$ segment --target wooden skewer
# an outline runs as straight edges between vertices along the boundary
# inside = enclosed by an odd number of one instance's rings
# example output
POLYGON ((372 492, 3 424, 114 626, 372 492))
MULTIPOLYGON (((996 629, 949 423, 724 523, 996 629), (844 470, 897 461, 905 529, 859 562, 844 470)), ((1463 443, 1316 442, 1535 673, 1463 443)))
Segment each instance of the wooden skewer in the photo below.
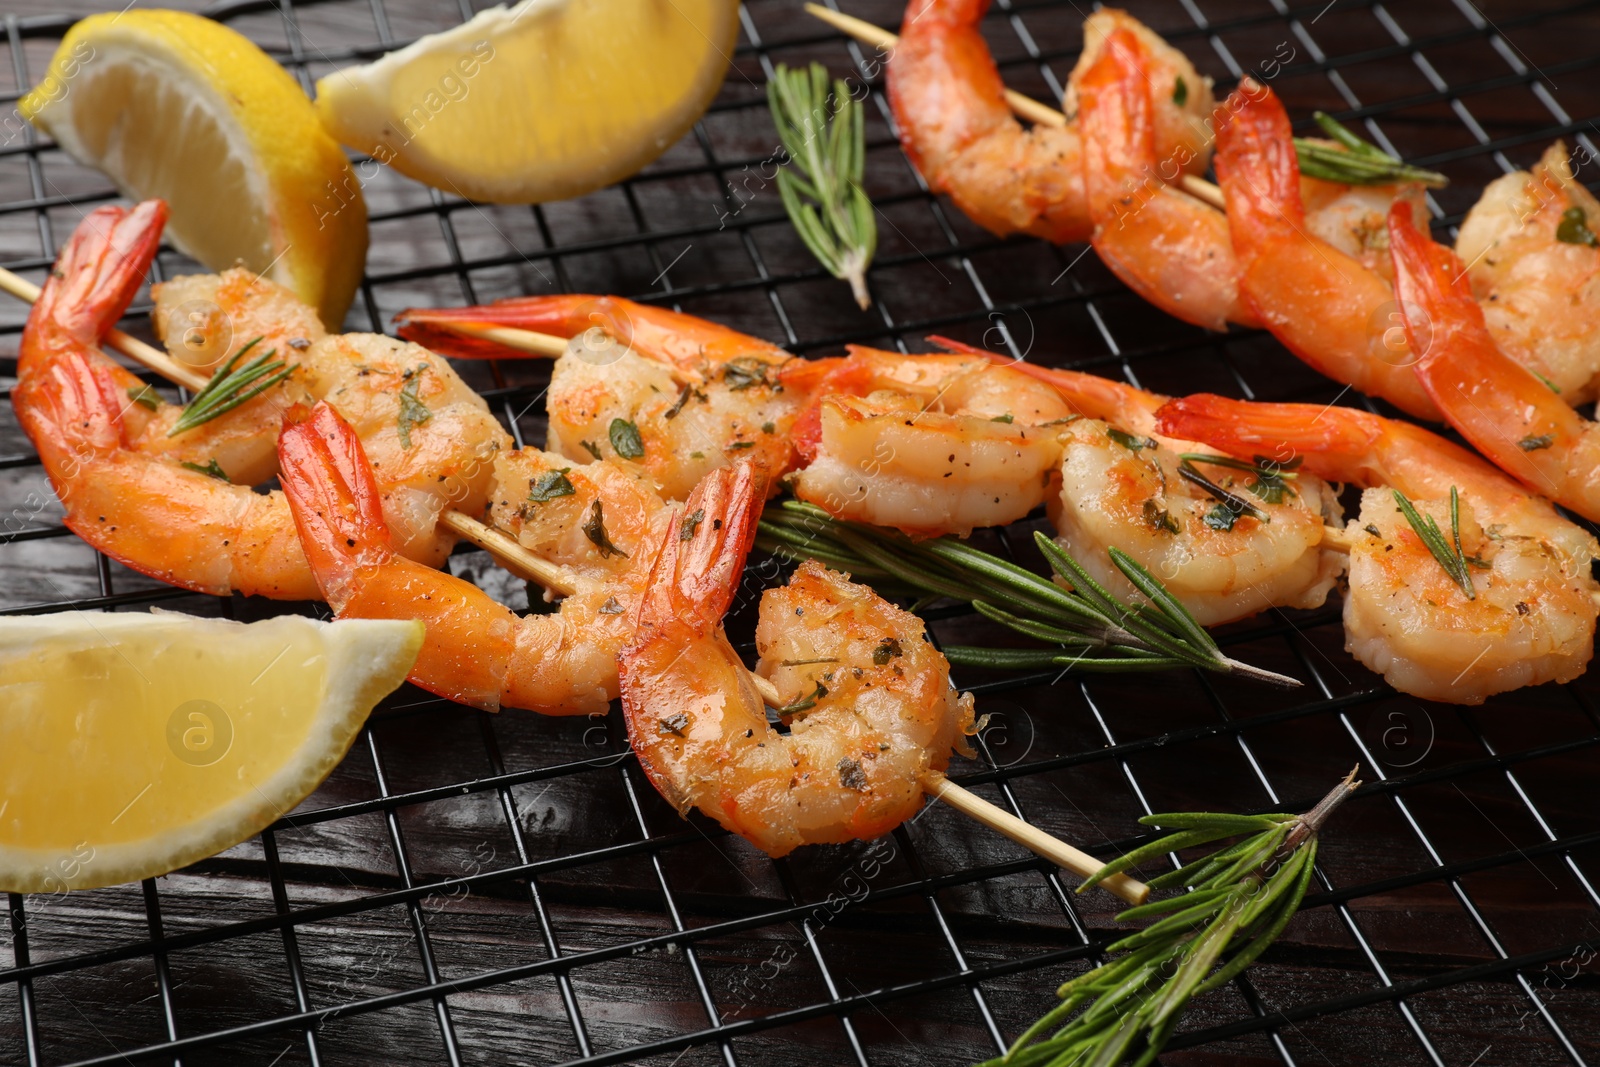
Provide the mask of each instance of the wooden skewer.
MULTIPOLYGON (((166 378, 193 391, 201 390, 208 382, 208 376, 174 359, 167 354, 119 330, 113 330, 105 337, 109 346, 166 378)), ((0 289, 31 304, 36 303, 41 292, 40 288, 8 270, 0 268, 0 289)))
MULTIPOLYGON (((1087 878, 1103 865, 1095 858, 1022 820, 949 780, 942 772, 930 771, 921 778, 921 784, 928 795, 947 804, 1048 860, 1082 878, 1087 878)), ((1124 874, 1117 874, 1099 884, 1133 906, 1146 902, 1150 891, 1148 886, 1124 874)), ((753 672, 747 672, 747 676, 764 701, 776 709, 784 706, 785 701, 771 681, 753 672)))
MULTIPOLYGON (((861 19, 841 13, 809 1, 803 6, 808 13, 853 38, 886 54, 892 51, 899 39, 896 35, 861 19)), ((1023 94, 1007 89, 1004 95, 1005 101, 1014 113, 1036 124, 1065 127, 1069 120, 1061 111, 1023 94)), ((1194 175, 1184 174, 1181 179, 1182 190, 1220 210, 1226 209, 1222 193, 1216 185, 1194 175)))
POLYGON ((564 354, 569 344, 568 340, 557 336, 520 328, 464 322, 447 322, 430 324, 458 333, 491 341, 530 354, 551 358, 558 358, 564 354))

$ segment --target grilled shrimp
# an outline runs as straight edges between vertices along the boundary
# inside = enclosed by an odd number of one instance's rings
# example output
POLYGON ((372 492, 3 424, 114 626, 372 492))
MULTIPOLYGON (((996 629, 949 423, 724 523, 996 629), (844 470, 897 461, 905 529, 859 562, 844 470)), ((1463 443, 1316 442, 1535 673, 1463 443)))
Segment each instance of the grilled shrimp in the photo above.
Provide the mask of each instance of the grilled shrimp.
POLYGON ((812 560, 801 564, 787 586, 763 593, 757 633, 758 671, 787 698, 788 734, 771 727, 763 701, 721 628, 760 514, 761 493, 735 470, 716 473, 703 488, 704 520, 664 531, 638 615, 638 633, 620 661, 623 708, 634 750, 651 782, 680 813, 697 808, 775 857, 802 845, 875 837, 894 828, 921 808, 924 773, 946 768, 950 753, 973 728, 972 698, 951 689, 947 661, 927 640, 921 620, 812 560))
POLYGON ((510 299, 479 307, 407 310, 397 318, 399 334, 452 355, 478 358, 507 356, 505 347, 452 332, 450 322, 515 326, 573 339, 566 352, 556 361, 548 393, 549 449, 582 464, 605 457, 646 474, 666 499, 683 499, 709 472, 740 458, 753 458, 772 471, 786 470, 793 462, 792 428, 814 384, 837 361, 797 359, 775 345, 696 317, 619 298, 578 294, 510 299))
MULTIPOLYGON (((1061 434, 1060 488, 1045 501, 1058 543, 1102 585, 1135 600, 1136 589, 1111 562, 1106 550, 1114 544, 1152 571, 1204 626, 1245 618, 1271 607, 1318 608, 1344 571, 1344 555, 1323 543, 1325 524, 1343 522, 1336 494, 1320 479, 1245 453, 1242 459, 1215 455, 1215 449, 1158 434, 1155 413, 1169 398, 1082 372, 1018 363, 1009 366, 1053 387, 1079 416, 1061 434), (1185 462, 1184 455, 1209 457, 1185 462)), ((978 354, 982 351, 935 337, 934 342, 978 354)))
MULTIPOLYGON (((1413 372, 1414 356, 1405 341, 1393 290, 1383 273, 1364 266, 1362 260, 1321 237, 1307 225, 1297 159, 1287 115, 1271 89, 1249 80, 1227 101, 1228 116, 1218 132, 1216 171, 1227 202, 1227 216, 1240 269, 1239 291, 1262 324, 1299 358, 1324 374, 1374 396, 1380 396, 1418 417, 1437 421, 1441 415, 1413 372)), ((1398 202, 1413 208, 1418 202, 1408 196, 1398 202)))
MULTIPOLYGON (((1021 127, 1004 101, 1004 86, 978 27, 990 0, 911 0, 887 72, 888 91, 903 148, 934 191, 948 194, 970 219, 999 236, 1023 232, 1057 243, 1087 240, 1094 230, 1083 174, 1084 141, 1075 125, 1021 127)), ((1214 105, 1210 79, 1201 77, 1186 58, 1125 12, 1102 8, 1084 21, 1084 50, 1071 75, 1065 107, 1069 116, 1078 113, 1078 81, 1099 57, 1108 38, 1118 29, 1133 33, 1144 46, 1151 88, 1154 153, 1178 171, 1203 173, 1209 156, 1210 132, 1206 122, 1214 105)))
POLYGON ((851 346, 850 356, 832 369, 815 390, 811 405, 794 428, 801 467, 788 478, 795 495, 838 516, 928 536, 952 532, 965 536, 974 528, 1014 522, 1042 503, 1060 455, 1059 430, 1074 414, 1056 391, 1007 366, 973 353, 910 355, 851 346))
POLYGON ((1226 216, 1168 183, 1181 176, 1183 156, 1162 158, 1157 146, 1157 109, 1153 96, 1163 91, 1161 78, 1152 73, 1152 56, 1132 28, 1118 27, 1107 37, 1098 58, 1078 78, 1079 118, 1083 136, 1084 188, 1093 225, 1091 243, 1106 266, 1140 296, 1183 321, 1221 331, 1229 321, 1251 326, 1259 324, 1239 298, 1237 266, 1226 216))
POLYGON ((1593 520, 1600 515, 1600 424, 1583 418, 1533 372, 1499 349, 1482 308, 1475 302, 1459 257, 1418 230, 1409 216, 1391 215, 1390 228, 1398 291, 1412 343, 1422 354, 1416 373, 1452 426, 1494 463, 1533 489, 1593 520))
POLYGON ((1481 303, 1489 332, 1502 351, 1552 384, 1572 407, 1593 400, 1600 389, 1600 253, 1593 236, 1600 228, 1600 202, 1573 176, 1564 144, 1552 144, 1532 170, 1505 175, 1490 184, 1462 223, 1455 250, 1465 263, 1474 296, 1481 303))
POLYGON ((1347 650, 1403 693, 1451 703, 1478 704, 1490 695, 1549 681, 1567 682, 1581 674, 1593 653, 1597 587, 1589 565, 1600 549, 1592 535, 1557 515, 1554 508, 1469 452, 1415 426, 1348 408, 1290 404, 1256 404, 1199 394, 1171 402, 1159 412, 1160 429, 1238 454, 1258 452, 1283 460, 1300 458, 1304 469, 1326 479, 1363 485, 1360 514, 1346 528, 1351 547, 1344 617, 1347 650), (1409 498, 1420 515, 1438 524, 1440 546, 1455 553, 1436 555, 1403 512, 1395 490, 1409 498), (1459 524, 1452 520, 1452 493, 1459 495, 1459 524))
MULTIPOLYGON (((157 248, 167 209, 157 200, 127 210, 107 206, 90 214, 65 247, 25 330, 13 403, 67 511, 66 524, 89 543, 136 570, 178 586, 221 596, 232 590, 282 599, 316 599, 318 591, 281 493, 256 493, 204 446, 217 445, 245 471, 276 470, 258 459, 264 425, 281 421, 276 410, 294 399, 329 394, 359 421, 383 463, 383 504, 403 553, 436 566, 454 542, 434 525, 446 501, 477 509, 485 502, 493 455, 505 438, 481 399, 467 391, 444 361, 417 347, 374 335, 323 336, 304 348, 286 343, 313 325, 284 312, 285 293, 263 280, 232 306, 240 326, 278 332, 296 372, 277 388, 175 439, 207 429, 190 452, 161 447, 178 413, 93 347, 127 306, 157 248)), ((239 280, 213 278, 214 290, 221 296, 239 280)))
MULTIPOLYGON (((406 559, 395 551, 380 504, 378 487, 359 436, 325 401, 304 421, 287 428, 279 439, 281 480, 320 590, 340 617, 419 619, 428 624, 423 649, 409 679, 430 692, 479 708, 520 707, 555 715, 603 713, 617 693, 617 655, 633 635, 635 613, 650 569, 651 551, 664 532, 692 526, 707 509, 705 492, 691 493, 685 506, 641 509, 627 484, 578 476, 562 484, 542 478, 561 469, 544 466, 550 458, 531 454, 497 464, 496 500, 508 503, 529 495, 517 534, 549 546, 549 558, 572 574, 574 588, 554 614, 519 617, 470 583, 406 559), (568 535, 571 518, 583 514, 586 543, 568 535)), ((718 477, 755 485, 749 464, 718 477)))

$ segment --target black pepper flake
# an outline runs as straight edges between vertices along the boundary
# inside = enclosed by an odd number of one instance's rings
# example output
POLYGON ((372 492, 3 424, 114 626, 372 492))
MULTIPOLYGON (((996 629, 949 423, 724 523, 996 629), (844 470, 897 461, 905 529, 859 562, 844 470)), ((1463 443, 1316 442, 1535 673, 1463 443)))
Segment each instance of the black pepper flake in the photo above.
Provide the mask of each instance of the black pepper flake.
POLYGON ((669 735, 682 737, 688 722, 687 713, 680 712, 658 720, 658 733, 662 735, 669 735))
POLYGON ((837 766, 841 786, 846 788, 864 792, 868 789, 868 781, 859 761, 845 756, 838 762, 837 766))
POLYGON ((608 615, 614 615, 623 613, 625 609, 613 596, 608 598, 598 610, 599 614, 608 615))
POLYGON ((1520 616, 1525 616, 1529 615, 1531 610, 1527 604, 1522 602, 1518 602, 1515 607, 1520 616))
POLYGON ((295 337, 287 340, 287 345, 292 348, 298 350, 303 350, 311 347, 312 342, 308 339, 300 337, 295 337))
POLYGON ((703 507, 684 517, 680 527, 680 541, 687 541, 692 539, 705 516, 703 507))

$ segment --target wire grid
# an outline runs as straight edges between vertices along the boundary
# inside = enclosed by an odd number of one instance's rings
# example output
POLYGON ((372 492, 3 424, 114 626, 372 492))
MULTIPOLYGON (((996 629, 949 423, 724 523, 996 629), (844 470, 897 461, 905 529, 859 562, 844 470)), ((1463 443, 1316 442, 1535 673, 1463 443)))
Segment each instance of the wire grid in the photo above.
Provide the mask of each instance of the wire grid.
MULTIPOLYGON (((1052 868, 934 808, 881 844, 818 848, 770 862, 702 820, 679 821, 640 776, 617 724, 474 714, 408 688, 384 704, 343 766, 314 798, 255 840, 162 881, 53 899, 10 895, 9 959, 0 954, 0 1058, 28 1062, 501 1062, 965 1062, 994 1053, 1048 1006, 1053 985, 1097 961, 1113 934, 1106 902, 1074 896, 1052 868), (365 922, 381 955, 348 958, 365 922), (206 978, 201 962, 231 951, 232 968, 206 978), (273 970, 279 987, 262 995, 254 971, 273 970)), ((1287 696, 1205 676, 958 678, 997 719, 955 776, 1024 817, 1109 855, 1136 840, 1134 817, 1156 809, 1303 810, 1356 758, 1370 782, 1330 832, 1305 914, 1251 972, 1197 1006, 1162 1062, 1587 1062, 1598 1057, 1593 957, 1600 900, 1588 871, 1600 842, 1591 791, 1600 736, 1593 681, 1505 696, 1476 711, 1401 700, 1343 655, 1336 609, 1268 615, 1224 632, 1232 654, 1301 677, 1307 689, 1287 696)), ((1270 399, 1341 399, 1261 335, 1209 336, 1153 316, 1077 249, 993 240, 930 195, 897 149, 883 93, 870 94, 869 177, 885 240, 871 279, 878 302, 863 317, 799 249, 770 190, 762 82, 777 62, 814 58, 876 78, 876 58, 778 3, 746 5, 732 74, 708 116, 661 161, 616 189, 564 205, 488 211, 381 173, 367 186, 375 242, 351 328, 377 329, 406 304, 473 302, 524 291, 609 291, 725 320, 808 353, 855 341, 912 349, 934 330, 1175 393, 1205 388, 1270 399), (408 250, 433 239, 442 257, 408 250)), ((1448 228, 1488 180, 1563 135, 1593 153, 1594 57, 1560 43, 1597 26, 1594 2, 1489 17, 1466 0, 1427 4, 1184 1, 1134 10, 1225 83, 1276 60, 1294 113, 1318 106, 1359 123, 1378 145, 1458 179, 1429 203, 1448 228), (1521 49, 1528 40, 1557 43, 1539 66, 1521 49)), ((195 596, 148 582, 78 545, 49 509, 16 500, 43 483, 36 457, 10 423, 0 464, 6 501, 29 520, 0 541, 8 582, 71 551, 73 564, 42 579, 58 595, 0 594, 7 615, 173 602, 187 610, 253 619, 286 606, 195 596)), ((454 17, 388 0, 245 1, 207 9, 260 41, 302 79, 382 53, 454 17)), ((8 267, 39 273, 84 206, 116 195, 26 130, 0 149, 10 201, 0 205, 8 267), (37 253, 15 244, 32 219, 37 253)), ((1008 83, 1039 95, 1058 93, 1075 54, 1075 8, 999 0, 986 25, 1008 83)), ((544 367, 497 363, 478 382, 520 443, 541 440, 544 367)), ((16 87, 26 87, 71 16, 6 16, 16 87)), ((450 565, 520 607, 522 592, 473 552, 457 552, 450 565)), ((981 621, 950 610, 932 614, 935 637, 971 639, 981 621)), ((1025 560, 1027 539, 1002 530, 985 543, 1025 560)), ((852 11, 893 26, 899 10, 882 2, 852 11)), ((156 280, 184 263, 165 251, 156 280)), ((21 311, 2 328, 14 345, 21 311)))

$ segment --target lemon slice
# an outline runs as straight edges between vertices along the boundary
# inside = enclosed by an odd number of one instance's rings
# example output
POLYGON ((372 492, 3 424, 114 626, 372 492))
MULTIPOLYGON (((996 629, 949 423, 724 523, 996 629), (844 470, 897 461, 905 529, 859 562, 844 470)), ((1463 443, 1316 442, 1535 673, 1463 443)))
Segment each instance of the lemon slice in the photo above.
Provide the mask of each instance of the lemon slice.
POLYGON ((422 622, 353 620, 325 623, 289 615, 247 625, 175 614, 70 613, 39 618, 0 618, 0 892, 46 892, 111 885, 163 874, 244 840, 292 809, 324 779, 346 752, 376 702, 402 682, 422 646, 422 622))
POLYGON ((340 141, 420 181, 471 199, 505 203, 531 203, 577 196, 629 176, 661 154, 702 115, 723 80, 738 33, 737 0, 526 0, 512 8, 493 7, 453 30, 423 38, 371 64, 332 73, 318 81, 316 107, 328 128, 340 141))
POLYGON ((81 19, 64 37, 43 80, 19 102, 22 114, 50 135, 76 160, 105 172, 125 194, 136 199, 163 197, 172 207, 168 233, 178 247, 215 271, 242 264, 288 287, 317 309, 330 330, 339 328, 360 280, 367 244, 366 209, 354 173, 336 142, 323 129, 309 98, 285 70, 246 38, 210 19, 183 12, 135 9, 81 19))

